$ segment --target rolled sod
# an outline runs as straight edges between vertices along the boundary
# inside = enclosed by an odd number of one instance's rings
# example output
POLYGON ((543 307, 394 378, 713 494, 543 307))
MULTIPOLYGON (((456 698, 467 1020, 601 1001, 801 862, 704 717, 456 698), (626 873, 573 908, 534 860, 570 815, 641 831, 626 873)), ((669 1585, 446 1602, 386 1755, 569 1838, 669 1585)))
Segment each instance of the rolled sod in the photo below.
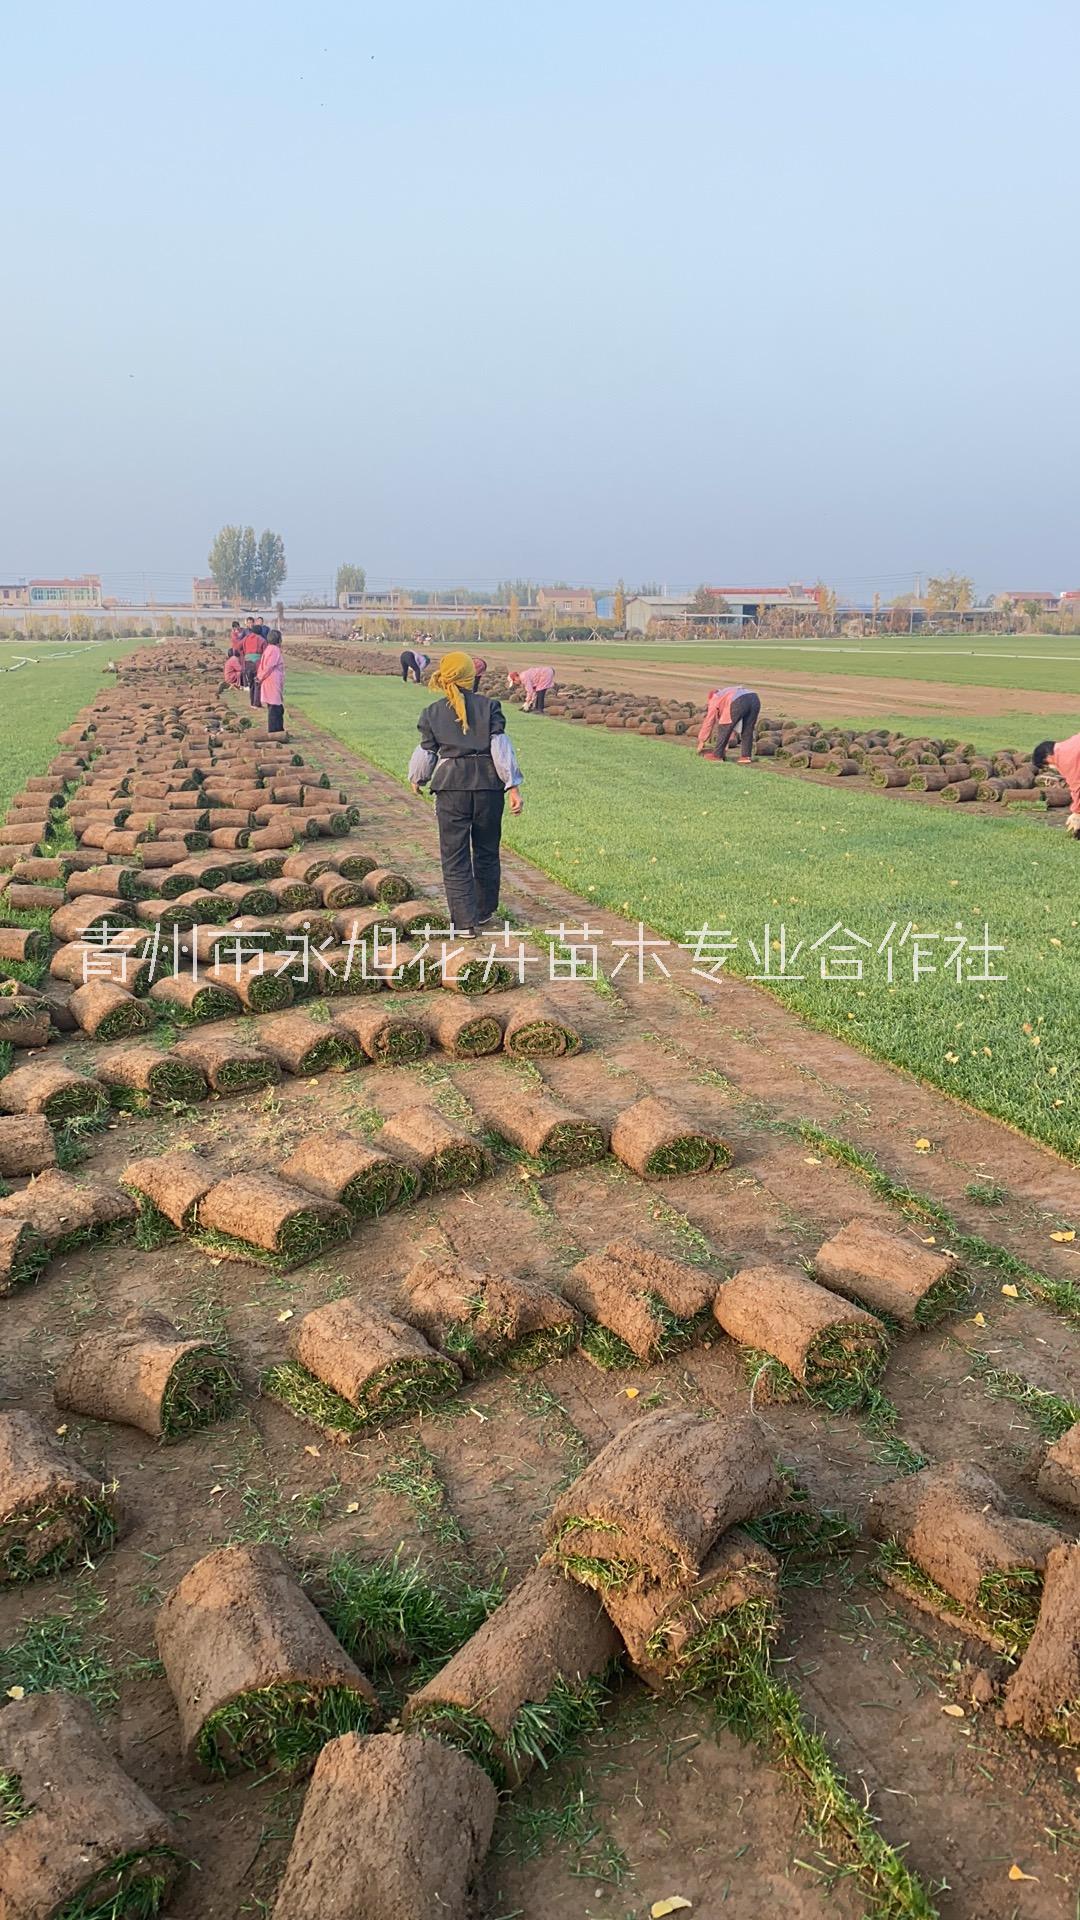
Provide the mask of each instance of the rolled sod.
POLYGON ((605 1129, 544 1094, 519 1094, 514 1088, 505 1094, 505 1109, 496 1116, 495 1125, 498 1132, 521 1150, 539 1161, 548 1171, 558 1171, 592 1164, 604 1157, 608 1143, 605 1129))
POLYGON ((887 1358, 888 1334, 879 1319, 812 1281, 800 1269, 770 1265, 740 1270, 721 1287, 712 1309, 721 1328, 740 1344, 777 1361, 789 1376, 836 1411, 862 1405, 868 1391, 879 1379, 887 1358))
POLYGON ((258 1032, 259 1043, 285 1070, 294 1075, 314 1075, 330 1071, 352 1070, 362 1063, 360 1043, 341 1019, 319 1023, 300 1011, 267 1016, 260 1020, 258 1032))
MULTIPOLYGON (((399 904, 413 897, 415 890, 411 881, 404 875, 392 869, 376 867, 369 870, 361 879, 364 898, 382 905, 391 906, 399 904)), ((340 870, 348 877, 355 877, 348 874, 344 866, 340 870)))
POLYGON ((148 1920, 159 1912, 185 1868, 180 1839, 171 1822, 124 1772, 108 1748, 86 1703, 66 1691, 32 1692, 4 1708, 0 1746, 2 1777, 16 1786, 21 1812, 0 1822, 0 1901, 7 1920, 108 1920, 148 1920))
POLYGON ((689 1126, 686 1116, 670 1103, 653 1096, 646 1096, 620 1114, 612 1130, 610 1151, 642 1178, 661 1178, 699 1174, 720 1169, 731 1163, 731 1148, 720 1136, 689 1126))
POLYGON ((205 1077, 197 1068, 150 1043, 115 1050, 103 1056, 97 1062, 98 1076, 114 1106, 136 1110, 154 1103, 163 1104, 175 1102, 191 1104, 207 1099, 208 1089, 205 1077))
POLYGON ((1040 1494, 1050 1502, 1074 1512, 1080 1512, 1080 1422, 1072 1426, 1049 1447, 1038 1474, 1037 1483, 1040 1494))
POLYGON ((486 1770, 499 1788, 518 1785, 535 1763, 546 1764, 573 1731, 573 1710, 585 1697, 596 1696, 597 1684, 620 1656, 619 1638, 598 1598, 548 1564, 535 1565, 435 1677, 407 1699, 401 1717, 406 1731, 431 1735, 463 1751, 486 1770))
POLYGON ((402 1281, 400 1304, 402 1313, 435 1346, 448 1353, 470 1378, 492 1365, 510 1359, 519 1366, 538 1366, 566 1355, 577 1343, 580 1331, 578 1314, 570 1303, 540 1280, 512 1274, 497 1274, 466 1265, 454 1259, 421 1258, 402 1281))
POLYGON ((220 889, 220 898, 228 903, 229 911, 228 917, 261 916, 272 915, 277 911, 278 903, 268 882, 247 883, 229 882, 220 889))
POLYGON ((313 884, 311 905, 318 903, 330 911, 342 910, 363 905, 368 898, 361 879, 347 877, 336 871, 324 871, 317 876, 313 884))
POLYGON ((314 1770, 278 1892, 272 1920, 436 1920, 472 1920, 478 1908, 478 1882, 491 1837, 498 1804, 496 1790, 486 1773, 461 1753, 436 1741, 392 1733, 362 1738, 349 1733, 323 1747, 314 1770))
POLYGON ((369 852, 346 841, 335 848, 334 857, 332 864, 334 869, 347 879, 362 880, 379 869, 378 860, 369 852))
POLYGON ((383 925, 388 921, 404 938, 430 937, 448 931, 446 912, 433 899, 416 899, 396 905, 383 919, 383 925))
POLYGON ((179 1231, 192 1231, 197 1221, 199 1203, 220 1177, 213 1165, 193 1154, 178 1152, 135 1160, 128 1164, 121 1175, 122 1185, 134 1198, 141 1214, 159 1215, 179 1231))
POLYGON ((706 1315, 715 1297, 717 1283, 699 1269, 669 1259, 635 1243, 615 1242, 580 1262, 561 1278, 562 1292, 585 1317, 612 1332, 639 1360, 660 1359, 689 1345, 704 1329, 706 1315))
POLYGON ((79 940, 91 929, 107 925, 114 928, 130 925, 133 915, 126 902, 109 897, 90 895, 69 901, 51 914, 50 929, 53 938, 62 943, 79 940))
POLYGON ((1047 1552, 1041 1602, 1029 1643, 1005 1690, 1004 1717, 1006 1725, 1020 1728, 1033 1737, 1048 1739, 1069 1747, 1080 1745, 1080 1545, 1061 1541, 1047 1552))
POLYGON ((779 1563, 771 1553, 736 1527, 721 1536, 706 1555, 696 1580, 682 1587, 610 1588, 604 1595, 604 1605, 624 1644, 631 1667, 652 1691, 717 1693, 739 1676, 746 1659, 765 1652, 780 1623, 779 1563))
POLYGON ((38 994, 29 988, 9 994, 0 987, 0 1043, 6 1043, 15 1048, 32 1049, 47 1046, 51 1033, 51 1021, 48 1003, 38 994))
POLYGON ((51 912, 59 907, 61 896, 58 889, 52 886, 24 884, 13 882, 7 887, 7 905, 12 911, 25 913, 41 910, 51 912))
POLYGON ((271 1057, 256 1046, 249 1045, 219 1032, 194 1033, 175 1043, 171 1051, 174 1056, 195 1066, 204 1076, 213 1092, 227 1094, 255 1091, 276 1084, 280 1078, 280 1069, 271 1057))
POLYGON ((54 1395, 57 1406, 97 1420, 130 1425, 157 1439, 173 1440, 212 1423, 233 1407, 239 1386, 229 1365, 207 1340, 184 1338, 165 1315, 144 1309, 128 1316, 119 1327, 86 1334, 77 1342, 55 1376, 54 1395))
POLYGON ((28 1413, 18 1410, 0 1414, 0 1583, 51 1575, 85 1558, 93 1559, 111 1546, 118 1532, 118 1514, 114 1494, 63 1452, 41 1424, 28 1413))
MULTIPOLYGON (((80 986, 98 980, 109 981, 133 994, 142 995, 150 991, 155 971, 155 961, 145 950, 150 945, 144 936, 139 936, 138 947, 120 939, 105 948, 78 941, 66 943, 57 949, 51 958, 49 970, 52 977, 80 986)), ((159 971, 163 957, 159 954, 157 964, 159 971)))
POLYGON ((277 1012, 292 1004, 294 997, 293 983, 286 975, 264 966, 263 955, 237 964, 234 960, 220 960, 209 966, 205 976, 207 983, 224 987, 236 993, 245 1009, 253 1013, 277 1012))
POLYGON ((310 1134, 280 1168, 281 1177, 309 1191, 344 1205, 353 1217, 377 1216, 412 1192, 416 1177, 390 1156, 347 1133, 329 1131, 310 1134))
POLYGON ((550 1003, 540 998, 530 997, 512 1006, 505 1019, 503 1044, 507 1052, 516 1057, 531 1058, 561 1057, 577 1053, 582 1045, 581 1035, 577 1030, 559 1017, 550 1003))
POLYGON ((303 1263, 347 1239, 352 1225, 347 1210, 269 1173, 255 1171, 231 1176, 213 1185, 199 1204, 198 1231, 226 1244, 235 1257, 244 1259, 263 1252, 292 1267, 303 1263))
POLYGON ((423 1015, 430 1036, 439 1047, 454 1058, 462 1059, 477 1058, 497 1052, 503 1044, 503 1017, 490 1007, 474 1008, 454 999, 440 997, 424 1006, 423 1015))
POLYGON ((58 1061, 37 1060, 18 1067, 0 1079, 0 1109, 13 1113, 41 1114, 54 1126, 72 1118, 99 1115, 106 1103, 105 1091, 97 1081, 74 1072, 58 1061))
POLYGON ((17 1177, 37 1174, 56 1164, 56 1150, 53 1132, 46 1118, 39 1114, 15 1114, 0 1116, 0 1177, 17 1177))
POLYGON ((324 947, 320 942, 311 955, 311 979, 317 994, 329 998, 345 998, 384 992, 387 983, 383 978, 367 968, 364 947, 353 949, 346 945, 342 946, 324 947))
POLYGON ((349 1730, 365 1731, 379 1721, 376 1694, 302 1591, 279 1552, 269 1545, 237 1545, 212 1551, 194 1565, 163 1602, 155 1623, 156 1643, 178 1711, 184 1758, 209 1776, 273 1767, 289 1771, 304 1763, 329 1740, 349 1730))
POLYGON ((924 1246, 909 1237, 883 1229, 872 1222, 855 1220, 844 1227, 820 1248, 814 1259, 815 1276, 827 1287, 907 1325, 925 1325, 968 1298, 970 1290, 959 1276, 957 1256, 924 1246))
POLYGON ((240 1013, 242 1006, 239 994, 231 985, 186 974, 178 974, 155 981, 150 990, 150 999, 159 1005, 167 1016, 180 1024, 193 1024, 229 1018, 240 1013))
POLYGON ((603 1594, 614 1588, 687 1585, 698 1577, 707 1553, 721 1534, 766 1510, 778 1497, 778 1483, 771 1453, 760 1425, 751 1414, 709 1419, 687 1412, 662 1410, 640 1416, 613 1438, 555 1503, 547 1528, 550 1558, 568 1575, 603 1594))
POLYGON ((485 950, 481 941, 472 946, 460 949, 446 948, 438 965, 439 982, 444 988, 468 996, 476 996, 494 991, 504 991, 513 985, 515 977, 511 968, 495 958, 493 944, 485 950))
POLYGON ((356 1298, 342 1298, 309 1312, 290 1332, 288 1343, 292 1364, 264 1375, 263 1390, 284 1401, 294 1412, 334 1438, 346 1437, 372 1424, 386 1425, 438 1404, 459 1387, 462 1375, 454 1361, 436 1351, 416 1328, 388 1314, 377 1312, 356 1298))
POLYGON ((125 1038, 147 1031, 154 1024, 155 1012, 146 1000, 138 999, 123 987, 110 980, 93 979, 78 987, 70 997, 69 1006, 81 1029, 91 1037, 105 1041, 125 1038))
MULTIPOLYGON (((485 1177, 490 1171, 493 1163, 487 1150, 477 1138, 430 1106, 418 1105, 404 1110, 387 1121, 379 1133, 380 1144, 416 1174, 424 1186, 434 1191, 465 1185, 485 1177)), ((0 1081, 0 1096, 4 1086, 0 1081)))
POLYGON ((306 848, 295 854, 291 854, 284 860, 283 877, 313 885, 320 875, 338 872, 334 855, 322 856, 306 848))
POLYGON ((38 964, 44 961, 49 954, 50 936, 40 929, 0 925, 0 975, 5 972, 5 963, 38 964))
POLYGON ((28 1219, 14 1218, 0 1218, 0 1298, 36 1281, 46 1264, 49 1250, 46 1242, 28 1219))
POLYGON ((953 1462, 899 1478, 872 1492, 866 1514, 867 1530, 884 1545, 880 1569, 891 1584, 944 1618, 960 1614, 968 1630, 1012 1648, 1027 1641, 1035 1620, 1048 1555, 1062 1538, 1053 1527, 1011 1514, 1003 1491, 987 1472, 973 1463, 953 1462))
POLYGON ((0 1200, 0 1218, 25 1220, 50 1247, 74 1244, 91 1234, 135 1217, 135 1206, 116 1183, 104 1178, 89 1176, 72 1177, 55 1169, 47 1169, 19 1191, 0 1200))
POLYGON ((428 1051, 430 1040, 425 1024, 406 1015, 385 1011, 380 1004, 345 1005, 335 1013, 336 1024, 351 1035, 356 1046, 369 1059, 379 1065, 405 1064, 420 1059, 428 1051))

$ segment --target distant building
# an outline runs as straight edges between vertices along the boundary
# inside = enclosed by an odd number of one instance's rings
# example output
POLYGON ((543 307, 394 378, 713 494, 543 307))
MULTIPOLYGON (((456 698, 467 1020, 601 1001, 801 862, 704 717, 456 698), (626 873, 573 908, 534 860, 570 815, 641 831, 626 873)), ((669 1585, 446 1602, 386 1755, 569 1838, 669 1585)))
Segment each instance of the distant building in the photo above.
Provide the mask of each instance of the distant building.
POLYGON ((537 597, 537 606, 542 612, 577 621, 592 621, 597 617, 594 596, 591 590, 541 588, 537 597))
POLYGON ((26 583, 8 585, 0 584, 0 606, 29 605, 30 601, 29 589, 26 583))
POLYGON ((338 607, 344 609, 352 609, 373 612, 398 612, 402 604, 402 592, 396 588, 379 592, 345 591, 338 594, 338 607))
POLYGON ((194 609, 214 607, 219 607, 225 603, 216 581, 211 577, 194 577, 192 584, 192 605, 194 609))
POLYGON ((100 607, 102 603, 101 581, 98 576, 89 575, 72 578, 48 579, 32 579, 29 583, 29 602, 30 606, 65 610, 71 607, 100 607))
POLYGON ((786 586, 762 588, 728 587, 707 588, 707 593, 723 606, 719 617, 731 625, 741 625, 775 609, 811 612, 818 610, 819 602, 816 594, 799 583, 791 583, 786 586))
POLYGON ((693 603, 689 597, 631 595, 626 600, 626 629, 644 633, 653 622, 686 619, 693 603))
POLYGON ((1000 605, 1007 602, 1020 607, 1034 603, 1040 610, 1049 612, 1058 610, 1062 596, 1057 593, 1043 590, 1032 590, 1016 591, 1008 590, 995 596, 996 605, 1000 605))

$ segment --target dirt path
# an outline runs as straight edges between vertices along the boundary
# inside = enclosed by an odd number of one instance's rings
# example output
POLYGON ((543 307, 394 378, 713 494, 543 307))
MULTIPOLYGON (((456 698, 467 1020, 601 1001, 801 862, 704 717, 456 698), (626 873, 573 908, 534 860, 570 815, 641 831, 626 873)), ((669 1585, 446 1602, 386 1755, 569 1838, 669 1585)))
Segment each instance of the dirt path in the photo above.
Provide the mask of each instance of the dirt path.
MULTIPOLYGON (((75 1336, 141 1304, 228 1338, 244 1379, 242 1415, 169 1450, 127 1430, 71 1419, 66 1443, 120 1486, 131 1519, 120 1543, 94 1570, 0 1595, 0 1643, 81 1595, 89 1633, 104 1642, 120 1695, 105 1724, 131 1774, 184 1822, 185 1843, 201 1867, 169 1906, 176 1920, 226 1920, 267 1910, 303 1792, 278 1780, 197 1783, 179 1763, 174 1707, 153 1657, 152 1624, 159 1599, 209 1546, 233 1537, 274 1539, 299 1566, 318 1567, 339 1548, 368 1557, 395 1550, 514 1579, 532 1565, 556 1490, 644 1406, 744 1409, 748 1383, 740 1353, 719 1335, 660 1365, 600 1373, 579 1354, 525 1377, 496 1372, 461 1393, 445 1414, 335 1450, 256 1392, 261 1369, 281 1356, 287 1319, 345 1292, 390 1306, 400 1277, 421 1253, 439 1251, 552 1279, 617 1235, 728 1270, 764 1259, 805 1260, 831 1231, 856 1215, 896 1227, 897 1211, 796 1130, 804 1122, 874 1153, 889 1174, 950 1208, 960 1225, 1063 1280, 1080 1275, 1080 1256, 1049 1233, 1080 1216, 1080 1175, 1033 1144, 806 1026, 750 984, 696 979, 684 955, 669 980, 625 966, 612 985, 564 984, 549 989, 586 1038, 581 1054, 525 1071, 500 1058, 289 1080, 256 1101, 217 1099, 202 1110, 123 1119, 89 1140, 85 1171, 115 1173, 134 1156, 199 1142, 226 1168, 277 1163, 318 1125, 365 1127, 423 1098, 482 1127, 536 1082, 605 1126, 645 1090, 667 1096, 732 1142, 733 1167, 719 1176, 644 1184, 610 1159, 585 1171, 528 1178, 508 1159, 488 1182, 372 1220, 344 1248, 283 1278, 173 1242, 148 1253, 122 1242, 55 1259, 39 1286, 5 1303, 0 1407, 24 1406, 55 1427, 51 1376, 75 1336), (456 1533, 440 1540, 420 1506, 380 1482, 410 1436, 421 1440, 443 1484, 456 1533), (1003 1192, 991 1214, 968 1191, 991 1178, 1003 1192)), ((1076 1855, 1057 1838, 1075 1827, 1074 1765, 973 1713, 966 1660, 986 1655, 874 1584, 859 1554, 784 1592, 783 1669, 909 1864, 937 1885, 944 1920, 1054 1920, 1076 1902, 1076 1855), (1013 1861, 1034 1878, 1018 1891, 1007 1875, 1013 1861)), ((868 1906, 855 1881, 834 1877, 805 1831, 796 1791, 759 1750, 739 1744, 702 1704, 658 1707, 630 1680, 619 1688, 602 1731, 504 1810, 486 1877, 487 1914, 532 1920, 643 1917, 654 1900, 679 1892, 704 1920, 778 1913, 799 1920, 855 1920, 868 1906)), ((1051 1310, 1002 1293, 1000 1276, 976 1268, 972 1311, 939 1330, 897 1342, 884 1382, 906 1440, 933 1458, 980 1460, 1020 1506, 1072 1531, 1034 1492, 1041 1442, 1026 1412, 985 1392, 978 1357, 1060 1392, 1080 1393, 1080 1338, 1051 1310)), ((896 1471, 868 1423, 797 1403, 762 1409, 777 1455, 805 1481, 813 1504, 860 1515, 869 1492, 896 1471)), ((302 741, 359 796, 364 837, 435 895, 439 873, 430 808, 304 724, 302 741)), ((518 859, 508 859, 505 900, 530 928, 583 925, 587 904, 518 859)), ((610 943, 637 931, 605 915, 601 959, 610 975, 617 956, 610 943)))

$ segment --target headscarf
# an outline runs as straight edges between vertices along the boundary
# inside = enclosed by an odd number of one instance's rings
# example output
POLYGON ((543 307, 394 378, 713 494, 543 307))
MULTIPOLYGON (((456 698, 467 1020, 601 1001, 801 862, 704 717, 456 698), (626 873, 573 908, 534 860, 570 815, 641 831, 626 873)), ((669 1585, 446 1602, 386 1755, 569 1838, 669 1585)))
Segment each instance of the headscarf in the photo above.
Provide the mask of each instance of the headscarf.
POLYGON ((458 722, 464 728, 468 727, 463 689, 472 690, 475 674, 475 666, 472 657, 460 650, 445 655, 429 679, 429 685, 443 694, 448 701, 458 722))

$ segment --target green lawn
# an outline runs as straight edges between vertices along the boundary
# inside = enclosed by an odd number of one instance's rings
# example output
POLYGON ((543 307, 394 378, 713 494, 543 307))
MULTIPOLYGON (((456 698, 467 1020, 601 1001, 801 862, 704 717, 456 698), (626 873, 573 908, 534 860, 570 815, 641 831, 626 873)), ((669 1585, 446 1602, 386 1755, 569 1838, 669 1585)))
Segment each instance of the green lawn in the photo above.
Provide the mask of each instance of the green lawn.
POLYGON ((5 810, 13 794, 20 789, 27 776, 41 773, 57 751, 56 736, 108 678, 107 662, 145 643, 136 639, 83 646, 62 645, 43 648, 36 644, 20 647, 5 645, 0 651, 0 807, 5 810), (22 653, 32 663, 12 669, 9 662, 22 653))
MULTIPOLYGON (((599 906, 640 918, 675 940, 704 925, 733 932, 740 944, 729 965, 750 975, 758 970, 747 943, 762 944, 764 924, 810 943, 838 922, 878 947, 891 924, 951 936, 958 920, 973 941, 988 921, 991 939, 1007 949, 993 964, 1008 975, 1005 984, 957 983, 946 970, 914 982, 901 971, 911 943, 899 949, 896 980, 888 984, 884 959, 870 952, 861 984, 808 979, 770 988, 813 1021, 1080 1160, 1080 997, 1077 992, 1080 849, 1040 818, 965 815, 962 809, 898 804, 842 787, 816 787, 776 775, 762 762, 750 772, 704 762, 667 742, 514 713, 510 724, 526 776, 527 810, 505 829, 509 845, 599 906)), ((425 690, 373 677, 290 672, 287 698, 352 747, 403 779, 425 690)))

